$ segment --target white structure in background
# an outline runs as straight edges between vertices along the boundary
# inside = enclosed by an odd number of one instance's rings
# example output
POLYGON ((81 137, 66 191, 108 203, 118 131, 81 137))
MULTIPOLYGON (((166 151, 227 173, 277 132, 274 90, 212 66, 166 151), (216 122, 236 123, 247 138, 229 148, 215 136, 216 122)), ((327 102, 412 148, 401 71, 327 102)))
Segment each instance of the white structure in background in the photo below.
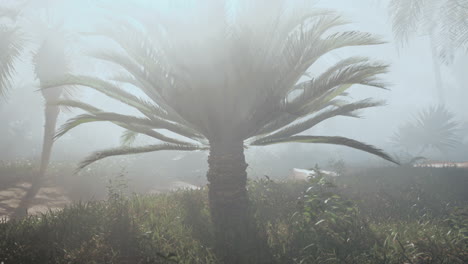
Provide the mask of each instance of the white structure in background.
POLYGON ((162 186, 156 186, 152 188, 151 189, 148 193, 149 194, 156 194, 173 191, 182 190, 197 190, 202 188, 200 187, 186 182, 180 181, 174 181, 162 186))
POLYGON ((436 168, 468 168, 468 162, 438 162, 433 161, 429 162, 426 162, 412 165, 415 167, 419 167, 436 168))
MULTIPOLYGON (((294 168, 289 176, 290 179, 297 180, 307 180, 309 176, 310 177, 314 177, 316 176, 316 172, 314 170, 310 170, 294 168)), ((332 171, 320 170, 320 174, 321 173, 326 176, 336 177, 340 175, 337 173, 332 171)))

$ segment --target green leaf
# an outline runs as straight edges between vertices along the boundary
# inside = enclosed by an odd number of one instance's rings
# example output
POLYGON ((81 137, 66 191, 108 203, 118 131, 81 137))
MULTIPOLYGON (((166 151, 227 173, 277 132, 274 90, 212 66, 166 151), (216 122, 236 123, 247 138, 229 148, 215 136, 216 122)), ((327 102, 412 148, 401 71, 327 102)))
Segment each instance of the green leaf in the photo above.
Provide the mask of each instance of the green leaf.
POLYGON ((156 145, 152 145, 137 147, 122 147, 109 149, 95 152, 83 160, 79 165, 77 170, 80 170, 93 163, 97 161, 108 157, 122 155, 136 154, 152 152, 166 150, 193 151, 198 150, 206 150, 207 148, 202 146, 196 145, 187 145, 165 144, 158 144, 156 145))
POLYGON ((398 165, 400 165, 399 163, 383 151, 373 146, 354 140, 343 137, 333 136, 293 136, 291 137, 261 141, 251 145, 258 145, 262 146, 265 145, 269 145, 281 143, 304 143, 327 144, 342 145, 367 152, 382 158, 398 165))
POLYGON ((125 130, 121 136, 121 144, 127 146, 128 146, 134 143, 139 133, 131 130, 125 130))
POLYGON ((326 110, 304 121, 284 128, 272 134, 256 140, 253 144, 264 141, 268 140, 288 137, 302 132, 311 128, 325 120, 338 116, 352 116, 353 112, 357 110, 367 108, 379 106, 383 104, 383 102, 379 102, 369 99, 366 99, 353 103, 348 104, 328 110, 326 110))

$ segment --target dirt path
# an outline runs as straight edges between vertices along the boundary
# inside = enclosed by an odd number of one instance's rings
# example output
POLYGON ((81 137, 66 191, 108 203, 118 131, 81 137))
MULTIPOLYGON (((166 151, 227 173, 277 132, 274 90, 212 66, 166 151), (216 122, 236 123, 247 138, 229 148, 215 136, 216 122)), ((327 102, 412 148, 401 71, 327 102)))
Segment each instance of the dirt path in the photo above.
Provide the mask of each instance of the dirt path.
MULTIPOLYGON (((32 205, 28 211, 29 214, 33 215, 43 213, 49 210, 55 210, 60 209, 71 202, 64 192, 61 188, 45 186, 46 187, 41 188, 37 196, 33 201, 32 205)), ((27 182, 20 182, 11 187, 6 189, 0 190, 0 218, 9 218, 30 186, 32 185, 27 182)))

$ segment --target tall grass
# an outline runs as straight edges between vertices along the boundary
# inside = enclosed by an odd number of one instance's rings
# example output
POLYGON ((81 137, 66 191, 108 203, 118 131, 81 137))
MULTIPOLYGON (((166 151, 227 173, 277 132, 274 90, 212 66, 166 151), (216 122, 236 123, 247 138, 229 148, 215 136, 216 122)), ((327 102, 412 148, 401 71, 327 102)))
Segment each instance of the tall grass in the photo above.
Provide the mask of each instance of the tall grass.
MULTIPOLYGON (((446 206, 447 215, 426 214, 422 211, 410 216, 403 214, 383 221, 378 211, 361 212, 367 204, 363 196, 356 200, 348 200, 346 191, 320 175, 305 182, 277 182, 266 179, 250 182, 248 188, 258 227, 268 239, 271 254, 274 263, 389 263, 468 263, 467 206, 458 207, 446 206)), ((213 245, 206 189, 174 192, 149 196, 145 195, 129 195, 124 182, 117 180, 109 185, 107 201, 76 203, 58 212, 52 212, 18 221, 0 223, 0 262, 12 263, 218 263, 212 251, 213 245)))

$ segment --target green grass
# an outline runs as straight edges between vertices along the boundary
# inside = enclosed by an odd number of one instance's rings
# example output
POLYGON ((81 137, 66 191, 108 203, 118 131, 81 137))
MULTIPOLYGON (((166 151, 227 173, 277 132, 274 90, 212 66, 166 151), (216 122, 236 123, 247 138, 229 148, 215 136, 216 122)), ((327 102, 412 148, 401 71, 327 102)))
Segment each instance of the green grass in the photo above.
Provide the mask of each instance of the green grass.
MULTIPOLYGON (((274 182, 267 179, 249 182, 249 193, 259 228, 268 239, 271 254, 276 263, 382 263, 386 264, 409 263, 468 263, 468 206, 460 207, 445 206, 442 214, 428 214, 423 211, 409 216, 403 214, 383 220, 378 210, 361 211, 368 205, 367 199, 350 200, 345 198, 346 192, 323 178, 319 177, 306 182, 274 182)), ((0 223, 0 262, 9 263, 202 263, 216 263, 216 258, 212 252, 213 244, 206 189, 191 191, 182 191, 150 196, 134 195, 126 196, 124 190, 125 184, 116 181, 109 188, 107 201, 76 203, 58 212, 52 212, 18 221, 0 223)), ((405 197, 402 206, 408 204, 405 197)))

